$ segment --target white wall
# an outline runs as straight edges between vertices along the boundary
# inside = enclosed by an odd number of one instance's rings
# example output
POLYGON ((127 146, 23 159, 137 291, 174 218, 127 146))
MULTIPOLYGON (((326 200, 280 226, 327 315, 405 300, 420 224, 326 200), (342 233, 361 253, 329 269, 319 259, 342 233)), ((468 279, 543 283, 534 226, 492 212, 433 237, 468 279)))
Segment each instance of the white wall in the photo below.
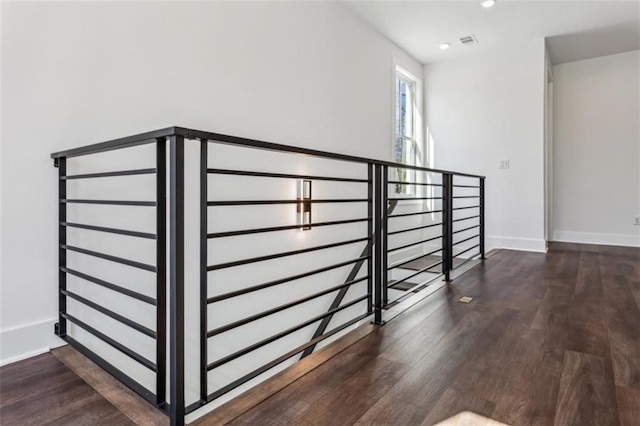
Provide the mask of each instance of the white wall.
POLYGON ((434 145, 436 168, 463 170, 475 174, 486 175, 486 220, 487 250, 495 247, 539 251, 545 251, 544 230, 544 111, 545 49, 543 40, 536 40, 517 47, 424 66, 427 136, 434 145), (510 169, 499 170, 498 166, 501 159, 510 160, 510 169))
POLYGON ((633 226, 633 218, 640 213, 640 50, 553 66, 554 84, 555 202, 555 219, 554 236, 557 241, 635 246, 640 246, 640 226, 633 226))
POLYGON ((57 311, 57 204, 56 173, 49 156, 51 152, 171 125, 176 125, 380 159, 390 159, 393 59, 418 76, 422 66, 347 12, 341 5, 330 3, 227 3, 216 2, 2 3, 2 260, 1 359, 10 360, 58 343, 52 333, 57 311), (35 324, 38 332, 29 333, 29 324, 35 324))

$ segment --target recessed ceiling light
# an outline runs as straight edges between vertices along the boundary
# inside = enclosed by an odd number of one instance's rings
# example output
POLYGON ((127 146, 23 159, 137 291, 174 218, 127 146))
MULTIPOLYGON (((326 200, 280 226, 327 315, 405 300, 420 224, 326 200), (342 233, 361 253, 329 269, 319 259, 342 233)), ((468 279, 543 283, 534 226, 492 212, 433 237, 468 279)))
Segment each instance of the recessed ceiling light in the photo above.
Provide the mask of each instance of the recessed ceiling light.
POLYGON ((496 0, 485 0, 481 2, 482 7, 486 8, 490 8, 494 6, 496 4, 496 0))
POLYGON ((440 50, 445 50, 449 49, 451 45, 449 44, 451 43, 444 43, 440 44, 440 50))

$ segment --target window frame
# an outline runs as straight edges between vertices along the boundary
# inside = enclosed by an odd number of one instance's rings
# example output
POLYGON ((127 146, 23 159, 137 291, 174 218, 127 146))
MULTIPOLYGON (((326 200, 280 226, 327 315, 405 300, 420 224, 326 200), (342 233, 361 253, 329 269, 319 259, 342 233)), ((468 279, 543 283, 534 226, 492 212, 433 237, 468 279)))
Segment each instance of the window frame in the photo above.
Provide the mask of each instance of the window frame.
MULTIPOLYGON (((393 64, 392 92, 393 96, 392 109, 392 128, 391 151, 391 161, 420 167, 425 167, 427 161, 425 148, 422 137, 422 80, 410 72, 394 59, 393 64), (398 79, 402 80, 413 88, 412 117, 412 136, 401 135, 397 133, 399 117, 398 114, 398 79), (414 153, 412 159, 413 163, 400 162, 396 160, 396 146, 398 138, 402 138, 405 141, 410 141, 414 153)), ((396 185, 395 194, 399 194, 419 196, 423 192, 421 186, 411 185, 404 185, 404 189, 400 184, 396 185)))

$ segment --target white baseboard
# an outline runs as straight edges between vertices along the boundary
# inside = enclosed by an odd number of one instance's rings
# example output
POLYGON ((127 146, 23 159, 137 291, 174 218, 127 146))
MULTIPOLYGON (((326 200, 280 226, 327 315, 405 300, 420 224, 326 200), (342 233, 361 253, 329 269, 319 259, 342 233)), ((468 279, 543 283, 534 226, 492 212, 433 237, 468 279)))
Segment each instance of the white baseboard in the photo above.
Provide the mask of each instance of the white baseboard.
POLYGON ((0 366, 6 365, 15 362, 48 352, 49 350, 66 344, 63 340, 57 337, 54 333, 54 326, 58 318, 25 325, 6 330, 0 331, 0 366))
POLYGON ((597 233, 590 233, 570 231, 554 231, 554 241, 563 242, 567 242, 589 244, 595 244, 619 246, 640 247, 640 234, 619 234, 597 233))
POLYGON ((486 247, 485 252, 495 249, 505 249, 522 251, 526 251, 546 253, 547 249, 546 241, 543 239, 537 239, 519 238, 495 236, 486 236, 486 247))

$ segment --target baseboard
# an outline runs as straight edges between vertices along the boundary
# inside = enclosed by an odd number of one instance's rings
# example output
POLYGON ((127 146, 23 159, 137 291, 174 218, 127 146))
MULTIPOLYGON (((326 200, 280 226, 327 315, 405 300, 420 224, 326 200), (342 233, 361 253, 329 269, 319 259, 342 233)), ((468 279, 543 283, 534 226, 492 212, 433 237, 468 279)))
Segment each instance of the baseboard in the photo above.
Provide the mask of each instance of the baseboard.
POLYGON ((495 249, 505 249, 521 251, 525 251, 546 253, 547 249, 547 245, 545 239, 539 239, 519 238, 496 236, 486 236, 486 252, 495 249))
POLYGON ((619 234, 597 233, 592 233, 569 231, 554 231, 554 241, 561 242, 565 242, 589 244, 596 244, 617 246, 640 247, 640 234, 633 235, 631 234, 619 234))
POLYGON ((0 331, 0 366, 6 365, 50 351, 50 349, 66 344, 63 340, 57 337, 54 333, 54 326, 58 319, 50 319, 6 330, 0 331))

